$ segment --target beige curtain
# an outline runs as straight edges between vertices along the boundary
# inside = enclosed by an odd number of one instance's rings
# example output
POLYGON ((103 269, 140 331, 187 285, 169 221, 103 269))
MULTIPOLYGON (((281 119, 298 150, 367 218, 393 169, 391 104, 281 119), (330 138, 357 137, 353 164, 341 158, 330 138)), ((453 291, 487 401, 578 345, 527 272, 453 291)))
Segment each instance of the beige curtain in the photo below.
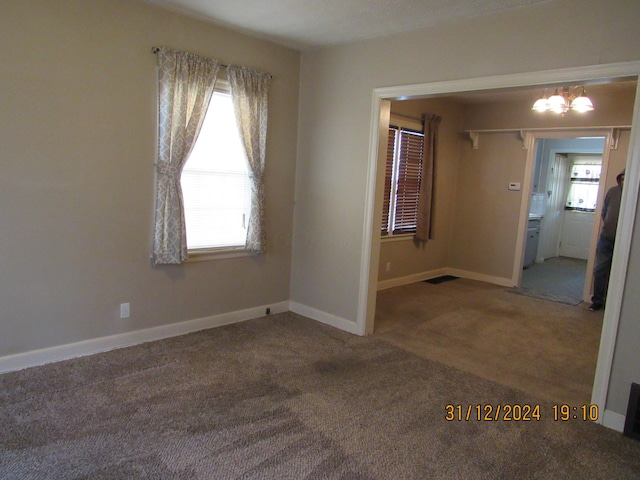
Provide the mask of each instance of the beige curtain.
POLYGON ((159 86, 158 95, 158 106, 159 110, 158 157, 156 165, 156 201, 153 258, 155 264, 179 264, 187 259, 186 229, 180 180, 181 172, 192 150, 203 122, 212 95, 219 66, 218 62, 185 52, 175 51, 160 47, 157 51, 159 68, 158 75, 159 86))
POLYGON ((229 66, 227 70, 236 119, 241 135, 249 167, 251 182, 251 207, 247 232, 246 249, 256 254, 266 252, 266 236, 264 206, 264 172, 267 128, 268 106, 268 89, 271 79, 271 75, 243 67, 229 66))
POLYGON ((434 173, 437 151, 438 128, 441 122, 441 117, 434 115, 425 115, 424 140, 424 149, 421 180, 419 194, 417 223, 415 239, 419 241, 425 242, 433 238, 433 206, 435 177, 434 173))

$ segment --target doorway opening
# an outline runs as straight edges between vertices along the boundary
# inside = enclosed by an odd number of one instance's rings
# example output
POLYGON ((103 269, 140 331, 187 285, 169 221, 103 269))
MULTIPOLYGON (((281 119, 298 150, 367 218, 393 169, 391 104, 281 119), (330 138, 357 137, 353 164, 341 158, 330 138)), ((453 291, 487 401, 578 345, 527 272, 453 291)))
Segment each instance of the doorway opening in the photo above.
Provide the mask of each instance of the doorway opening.
POLYGON ((608 156, 606 151, 607 137, 583 137, 567 132, 565 137, 549 138, 536 138, 535 143, 535 159, 533 168, 526 240, 522 276, 519 286, 534 295, 550 296, 560 302, 574 305, 589 301, 591 290, 591 278, 587 267, 592 265, 595 252, 594 241, 599 225, 597 211, 602 198, 600 185, 603 171, 607 172, 608 156))
MULTIPOLYGON (((486 92, 514 89, 535 85, 550 85, 562 82, 576 82, 593 81, 597 83, 606 83, 615 79, 637 79, 640 69, 640 65, 631 63, 604 66, 588 67, 518 75, 510 75, 458 81, 450 81, 400 87, 387 87, 374 90, 371 144, 367 194, 367 229, 371 236, 365 240, 359 302, 358 328, 361 333, 372 333, 374 325, 380 243, 378 228, 379 207, 376 200, 382 198, 379 155, 383 150, 382 134, 388 127, 389 103, 390 99, 426 98, 458 93, 472 93, 480 87, 486 92)), ((634 215, 636 210, 638 189, 635 182, 640 175, 635 167, 626 171, 633 176, 633 191, 626 190, 621 215, 626 220, 619 236, 614 257, 607 308, 605 313, 592 398, 592 402, 596 404, 604 411, 609 380, 625 281, 623 273, 629 255, 634 215)), ((514 278, 520 278, 522 267, 521 251, 524 245, 524 220, 518 229, 521 233, 516 244, 519 260, 512 263, 514 267, 514 278)), ((631 153, 630 167, 637 161, 638 138, 632 130, 627 150, 631 153)), ((637 101, 630 127, 640 120, 637 101)), ((524 207, 522 219, 529 208, 527 202, 521 202, 524 207)), ((523 185, 530 181, 530 177, 524 176, 523 185)))

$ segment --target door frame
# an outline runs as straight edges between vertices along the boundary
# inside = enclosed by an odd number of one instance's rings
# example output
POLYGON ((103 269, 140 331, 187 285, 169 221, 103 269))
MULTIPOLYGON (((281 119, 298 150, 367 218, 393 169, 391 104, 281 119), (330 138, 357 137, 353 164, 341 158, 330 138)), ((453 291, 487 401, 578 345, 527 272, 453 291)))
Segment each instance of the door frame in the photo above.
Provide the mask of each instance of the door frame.
MULTIPOLYGON (((378 180, 382 173, 384 162, 383 139, 384 127, 389 121, 389 103, 391 99, 408 99, 452 93, 515 87, 529 87, 557 83, 581 82, 631 76, 640 77, 640 61, 578 67, 564 69, 436 82, 411 85, 374 88, 372 94, 369 153, 365 202, 363 241, 362 245, 357 322, 355 330, 362 335, 373 333, 374 326, 380 244, 379 223, 375 220, 381 217, 383 190, 383 181, 378 180)), ((640 123, 640 93, 637 87, 636 93, 626 173, 628 180, 623 192, 616 248, 613 258, 607 305, 604 312, 603 327, 592 394, 592 403, 597 405, 602 413, 597 422, 620 431, 619 418, 607 417, 606 402, 626 278, 626 267, 629 257, 640 183, 640 137, 637 130, 640 123)))
MULTIPOLYGON (((525 175, 523 183, 523 194, 516 243, 512 280, 516 286, 521 284, 526 238, 526 229, 533 183, 532 181, 536 159, 536 146, 538 141, 544 139, 587 137, 605 137, 604 148, 602 155, 602 168, 598 192, 597 207, 594 213, 596 219, 600 217, 605 192, 604 186, 607 176, 610 152, 614 145, 615 141, 612 128, 596 128, 590 129, 573 128, 560 130, 540 130, 524 132, 524 146, 527 150, 525 169, 525 175)), ((588 272, 593 270, 597 240, 599 232, 599 222, 594 222, 590 236, 590 244, 586 270, 588 272)), ((591 286, 591 278, 588 282, 585 277, 585 285, 583 291, 583 300, 587 302, 591 286)))
MULTIPOLYGON (((572 148, 568 149, 562 148, 554 148, 549 150, 549 155, 557 158, 558 155, 568 153, 569 155, 574 154, 584 154, 591 155, 596 153, 592 149, 572 148)), ((599 150, 597 154, 602 158, 605 146, 603 141, 603 145, 601 150, 599 150)), ((559 256, 559 247, 557 244, 554 250, 554 256, 559 256)), ((557 233, 562 235, 562 230, 557 233)), ((570 165, 567 164, 567 170, 570 165)), ((549 169, 551 169, 551 165, 549 165, 549 169)), ((567 157, 567 163, 569 160, 567 157)), ((549 177, 549 172, 547 174, 549 177)), ((599 187, 600 190, 600 184, 599 187)))

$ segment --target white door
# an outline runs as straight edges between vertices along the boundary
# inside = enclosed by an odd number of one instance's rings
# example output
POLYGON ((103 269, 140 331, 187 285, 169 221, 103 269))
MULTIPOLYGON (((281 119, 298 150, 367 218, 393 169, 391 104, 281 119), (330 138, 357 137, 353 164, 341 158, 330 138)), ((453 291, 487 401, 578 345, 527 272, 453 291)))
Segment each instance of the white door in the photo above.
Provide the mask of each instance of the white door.
POLYGON ((589 256, 589 251, 595 213, 591 212, 571 211, 566 210, 564 214, 564 219, 560 247, 560 256, 582 259, 587 260, 589 256))

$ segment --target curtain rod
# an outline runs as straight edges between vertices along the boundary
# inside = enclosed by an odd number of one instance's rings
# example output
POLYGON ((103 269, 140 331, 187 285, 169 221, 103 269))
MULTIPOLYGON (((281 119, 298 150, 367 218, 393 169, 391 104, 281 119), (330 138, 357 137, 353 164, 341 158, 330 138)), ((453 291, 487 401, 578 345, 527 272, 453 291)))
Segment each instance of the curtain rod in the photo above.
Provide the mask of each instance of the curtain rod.
MULTIPOLYGON (((151 53, 153 54, 157 54, 160 50, 161 47, 153 46, 151 49, 151 53)), ((221 68, 225 68, 225 69, 229 67, 230 66, 222 63, 218 63, 221 68)), ((269 78, 273 79, 273 77, 271 74, 267 73, 268 76, 269 74, 269 78)))
MULTIPOLYGON (((151 48, 151 53, 153 54, 157 54, 159 51, 161 47, 157 47, 155 46, 151 48)), ((228 68, 228 65, 227 65, 220 63, 219 62, 220 67, 224 68, 228 68)))

